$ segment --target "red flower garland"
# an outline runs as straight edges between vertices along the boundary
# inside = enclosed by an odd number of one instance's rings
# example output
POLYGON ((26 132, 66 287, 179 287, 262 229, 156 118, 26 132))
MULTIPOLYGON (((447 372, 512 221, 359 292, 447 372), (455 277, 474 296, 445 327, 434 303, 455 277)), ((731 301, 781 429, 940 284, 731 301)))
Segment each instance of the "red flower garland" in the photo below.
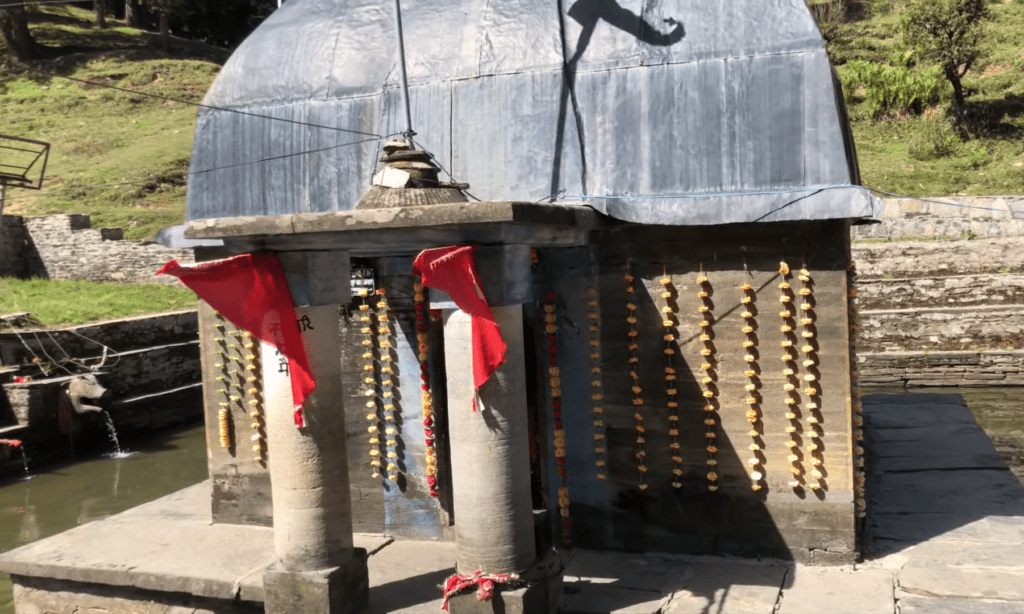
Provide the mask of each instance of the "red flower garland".
POLYGON ((429 357, 429 348, 427 303, 422 283, 418 281, 413 285, 414 293, 415 328, 417 333, 418 351, 418 358, 420 363, 421 395, 421 401, 426 451, 426 479, 430 496, 439 497, 437 474, 437 461, 436 454, 432 396, 430 382, 429 357))
POLYGON ((549 357, 549 380, 554 430, 554 451, 560 479, 560 486, 558 494, 563 540, 566 545, 570 544, 571 537, 570 504, 568 493, 565 454, 565 432, 563 427, 562 412, 560 371, 557 365, 557 332, 555 309, 555 293, 547 292, 545 296, 544 312, 546 337, 549 357))

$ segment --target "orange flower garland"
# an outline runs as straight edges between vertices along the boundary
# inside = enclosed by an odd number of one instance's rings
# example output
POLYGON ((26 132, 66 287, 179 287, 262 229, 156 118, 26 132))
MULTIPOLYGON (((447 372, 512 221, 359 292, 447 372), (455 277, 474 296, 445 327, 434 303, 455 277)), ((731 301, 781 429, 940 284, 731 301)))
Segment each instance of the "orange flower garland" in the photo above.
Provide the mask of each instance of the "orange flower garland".
MULTIPOLYGON (((763 425, 760 406, 761 398, 759 393, 760 383, 758 363, 758 353, 756 347, 756 292, 748 281, 741 286, 741 303, 743 310, 741 314, 744 324, 741 330, 745 337, 743 345, 746 351, 745 360, 747 364, 744 374, 748 379, 745 389, 747 393, 746 401, 748 405, 746 417, 751 426, 749 433, 753 441, 748 447, 752 454, 746 463, 750 468, 751 490, 758 491, 762 489, 764 476, 763 457, 763 442, 761 429, 763 425)), ((746 264, 744 260, 744 270, 746 273, 746 264)))
POLYGON ((636 451, 635 456, 638 462, 639 482, 638 487, 642 492, 649 487, 644 480, 647 469, 645 462, 646 452, 645 448, 646 438, 646 428, 644 424, 642 390, 639 384, 639 356, 637 307, 634 301, 634 277, 628 269, 625 276, 627 299, 627 322, 629 326, 628 334, 629 368, 629 375, 633 397, 632 402, 635 408, 636 451))
POLYGON ((367 410, 369 454, 372 471, 371 476, 375 478, 381 477, 380 470, 383 466, 381 458, 380 421, 378 404, 379 396, 377 390, 375 347, 370 306, 367 300, 370 291, 365 288, 360 288, 357 294, 361 299, 358 319, 361 333, 363 337, 360 343, 363 350, 361 357, 364 389, 363 394, 367 399, 365 403, 367 410))
MULTIPOLYGON (((604 438, 605 431, 603 417, 603 383, 601 373, 600 335, 598 302, 596 289, 592 287, 587 290, 588 299, 587 304, 589 308, 588 312, 591 352, 590 356, 592 378, 591 385, 592 417, 594 429, 594 443, 596 478, 602 481, 606 479, 606 469, 607 459, 604 438)), ((552 376, 558 376, 558 366, 550 366, 549 371, 552 376)))
POLYGON ((806 458, 812 466, 810 473, 813 480, 807 480, 811 490, 819 490, 824 486, 823 459, 822 424, 823 418, 820 409, 820 399, 821 391, 817 373, 818 357, 818 348, 815 340, 816 332, 813 290, 813 283, 810 273, 805 265, 798 273, 797 277, 802 284, 799 293, 801 297, 800 307, 802 314, 800 324, 804 326, 801 335, 805 341, 801 349, 805 357, 803 363, 805 375, 803 377, 805 384, 804 393, 808 399, 803 408, 807 411, 805 419, 809 428, 810 440, 806 447, 806 458))
POLYGON ((414 284, 414 307, 418 347, 418 358, 420 365, 421 393, 421 402, 425 442, 426 466, 425 474, 430 496, 438 498, 437 463, 433 411, 432 393, 430 383, 427 303, 422 283, 418 280, 414 284))
POLYGON ((393 374, 393 364, 391 350, 391 340, 392 334, 389 309, 384 288, 376 289, 378 300, 376 304, 377 334, 377 345, 380 364, 380 397, 382 405, 382 415, 384 423, 384 446, 386 458, 385 474, 389 481, 397 481, 399 476, 398 461, 398 428, 396 416, 396 400, 394 396, 393 374))
POLYGON ((712 492, 717 491, 718 487, 717 435, 715 429, 717 418, 717 389, 715 385, 717 364, 714 345, 711 339, 712 327, 714 320, 711 297, 712 287, 701 266, 696 282, 699 286, 698 295, 702 302, 698 308, 701 318, 700 326, 702 330, 700 338, 704 345, 701 351, 703 361, 701 366, 705 373, 701 381, 704 388, 702 394, 705 400, 704 411, 705 436, 707 457, 706 456, 708 490, 712 492))
POLYGON ((782 349, 783 374, 786 379, 784 384, 786 411, 785 415, 791 424, 785 428, 790 438, 786 443, 788 450, 787 459, 791 465, 792 478, 788 485, 796 490, 803 486, 803 458, 799 447, 802 430, 799 389, 800 384, 798 362, 794 297, 790 282, 792 278, 790 269, 786 261, 781 261, 779 269, 781 281, 778 285, 780 292, 780 301, 782 308, 779 314, 782 321, 780 329, 783 334, 782 349))
POLYGON ((677 375, 674 358, 677 350, 672 346, 676 339, 677 318, 675 300, 675 291, 672 285, 672 280, 663 270, 663 275, 659 282, 662 286, 661 296, 665 299, 665 304, 662 308, 663 318, 663 340, 667 343, 664 350, 667 360, 667 365, 665 369, 665 376, 669 425, 668 432, 670 439, 669 448, 672 465, 672 486, 677 489, 682 487, 682 459, 680 455, 681 445, 679 441, 678 417, 678 402, 677 375))
POLYGON ((562 417, 561 384, 558 362, 557 334, 555 296, 554 292, 547 292, 545 296, 544 311, 546 340, 549 359, 549 381, 554 431, 554 452, 560 479, 560 486, 558 490, 558 499, 562 530, 563 542, 568 546, 571 540, 570 506, 566 468, 566 443, 562 417))

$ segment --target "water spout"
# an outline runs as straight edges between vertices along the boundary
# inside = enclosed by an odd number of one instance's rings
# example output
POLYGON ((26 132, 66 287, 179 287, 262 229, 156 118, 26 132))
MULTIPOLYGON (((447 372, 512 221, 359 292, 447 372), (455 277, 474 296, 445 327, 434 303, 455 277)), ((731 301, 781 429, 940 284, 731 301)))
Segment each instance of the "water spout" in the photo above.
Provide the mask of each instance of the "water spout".
POLYGON ((7 446, 18 450, 20 453, 24 467, 25 479, 29 479, 29 470, 27 458, 22 442, 20 440, 10 439, 0 439, 0 445, 7 446))
POLYGON ((104 410, 100 409, 100 411, 104 417, 109 435, 115 447, 114 457, 121 457, 125 455, 120 446, 115 426, 110 415, 104 410))
POLYGON ((90 374, 75 377, 68 383, 67 394, 76 413, 81 414, 88 412, 100 412, 104 410, 100 407, 82 402, 82 399, 98 399, 107 393, 107 389, 100 384, 95 376, 90 374))

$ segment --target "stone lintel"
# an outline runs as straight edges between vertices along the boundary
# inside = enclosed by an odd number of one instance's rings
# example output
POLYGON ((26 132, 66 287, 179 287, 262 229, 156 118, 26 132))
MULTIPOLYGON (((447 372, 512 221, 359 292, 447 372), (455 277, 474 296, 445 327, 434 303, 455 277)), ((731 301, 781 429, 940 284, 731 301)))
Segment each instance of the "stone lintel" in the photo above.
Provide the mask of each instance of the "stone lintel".
POLYGON ((408 244, 420 249, 468 241, 479 243, 524 243, 537 246, 585 245, 590 230, 598 225, 599 214, 585 206, 508 202, 454 203, 438 205, 332 212, 240 217, 194 220, 188 223, 185 236, 192 239, 215 238, 229 240, 228 249, 234 253, 255 249, 288 250, 309 249, 348 249, 361 255, 392 253, 408 244))

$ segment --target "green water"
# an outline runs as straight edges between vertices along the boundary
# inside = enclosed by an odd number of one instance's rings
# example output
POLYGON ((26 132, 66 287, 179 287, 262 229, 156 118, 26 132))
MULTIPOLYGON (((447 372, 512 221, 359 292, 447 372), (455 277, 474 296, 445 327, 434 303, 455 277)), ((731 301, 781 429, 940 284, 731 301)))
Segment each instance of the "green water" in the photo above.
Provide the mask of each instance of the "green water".
MULTIPOLYGON (((0 553, 91 521, 101 519, 207 479, 205 440, 203 426, 193 426, 186 429, 165 432, 156 437, 127 444, 130 455, 122 458, 94 458, 67 465, 45 467, 26 481, 0 480, 0 553)), ((14 614, 9 576, 0 573, 0 614, 14 614)))

